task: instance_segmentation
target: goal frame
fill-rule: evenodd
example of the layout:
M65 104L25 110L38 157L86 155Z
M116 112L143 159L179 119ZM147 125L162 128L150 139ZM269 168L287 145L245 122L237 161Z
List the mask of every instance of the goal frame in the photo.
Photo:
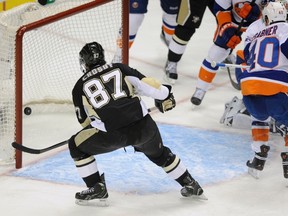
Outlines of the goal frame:
M38 21L21 26L17 31L16 35L15 48L15 134L14 141L17 143L22 144L23 138L23 98L22 96L23 88L23 40L24 34L32 30L43 26L51 23L77 14L83 11L91 9L113 1L114 0L96 0L59 13L42 19ZM129 65L129 0L122 0L122 63ZM18 150L15 150L15 168L17 169L22 168L23 162L22 151Z

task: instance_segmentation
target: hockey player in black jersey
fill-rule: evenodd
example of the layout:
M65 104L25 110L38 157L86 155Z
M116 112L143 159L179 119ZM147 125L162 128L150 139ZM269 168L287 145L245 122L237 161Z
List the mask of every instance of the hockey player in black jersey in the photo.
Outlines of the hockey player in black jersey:
M81 192L75 193L76 203L85 205L90 199L102 200L107 198L108 194L104 178L104 174L100 175L94 156L112 151L129 146L133 146L135 151L144 153L148 159L158 166L163 168L168 175L182 186L181 193L184 197L188 197L192 196L205 198L203 194L203 190L195 179L190 174L180 159L167 147L163 144L162 139L155 121L151 118L145 105L140 96L148 96L155 99L155 106L163 113L174 108L176 104L170 85L162 85L155 79L146 77L137 70L121 63L109 64L106 63L102 46L96 42L92 42L86 44L79 53L80 59L80 64L84 73L74 86L72 93L77 119L84 128L74 135L69 140L69 148L70 154L74 161L77 169L88 189Z
M190 40L196 31L201 25L207 6L212 13L213 11L213 7L215 0L181 0L179 10L177 17L177 25L170 41L168 45L168 52L167 59L164 70L165 74L165 78L169 83L174 84L178 78L177 67L178 62L180 61L183 55Z

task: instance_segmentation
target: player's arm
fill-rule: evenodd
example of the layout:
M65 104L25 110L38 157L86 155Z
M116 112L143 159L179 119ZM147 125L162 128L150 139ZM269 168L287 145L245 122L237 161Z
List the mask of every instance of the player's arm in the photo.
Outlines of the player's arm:
M129 76L125 78L132 84L135 89L135 91L138 95L142 96L146 96L151 97L155 99L164 99L168 96L169 92L169 90L166 86L162 85L161 84L159 81L153 78L147 77L140 79L136 77Z
M144 77L141 81L143 87L142 91L145 92L146 95L151 97L155 99L154 103L158 110L162 112L163 113L167 111L171 110L176 106L176 102L174 98L174 96L172 92L172 87L169 85L163 85L157 80L153 78L148 78Z
M228 0L223 1L219 0L216 0L214 4L213 11L214 15L216 16L217 24L220 27L227 23L231 23L232 21L232 16L231 12L233 8L231 1L226 1Z
M214 13L216 17L218 27L217 28L217 34L215 40L215 44L223 48L228 49L234 49L241 41L241 37L237 34L237 30L238 26L233 23L232 20L232 16L231 12L233 8L231 2L232 1L215 1L214 8Z
M254 2L243 2L245 3L241 4L241 7L236 7L235 10L238 15L247 22L251 23L259 19L261 15L261 12L259 6Z
M166 85L162 85L157 79L149 77L147 77L137 70L130 67L126 65L120 65L121 70L125 76L125 80L126 82L131 84L134 90L138 95L151 97L155 99L155 106L162 112L164 112L170 110L174 108L176 104L173 94L171 91L171 86Z
M169 90L164 86L156 79L155 78L147 77L137 70L126 65L120 64L118 65L122 72L125 78L125 81L133 85L134 90L138 95L151 97L155 99L165 99L169 93Z
M172 88L170 85L163 85L157 80L153 78L144 77L140 80L139 78L131 76L125 78L134 86L135 90L139 95L151 97L155 99L155 106L163 113L172 109L176 106L176 101L175 101L173 93L171 92Z

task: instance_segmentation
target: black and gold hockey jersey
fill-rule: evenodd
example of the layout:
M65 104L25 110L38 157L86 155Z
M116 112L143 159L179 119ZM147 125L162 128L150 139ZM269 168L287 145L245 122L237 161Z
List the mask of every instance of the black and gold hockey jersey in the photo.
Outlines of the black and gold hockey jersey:
M153 78L147 78L137 70L123 64L118 63L116 64L106 64L96 67L90 71L86 72L77 82L74 87L72 92L73 100L78 121L84 128L89 124L102 131L109 131L121 128L129 125L143 118L148 112L146 107L140 96L143 95L151 97L155 99L163 100L168 96L169 92L168 88L162 85L156 80Z

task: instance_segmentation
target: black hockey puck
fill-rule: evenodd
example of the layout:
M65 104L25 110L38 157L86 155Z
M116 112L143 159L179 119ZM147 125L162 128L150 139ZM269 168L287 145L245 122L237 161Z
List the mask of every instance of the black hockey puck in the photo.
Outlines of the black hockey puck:
M24 110L24 114L29 115L32 113L32 109L29 107L25 107Z
M38 0L38 3L44 6L44 5L49 4L55 2L55 0Z

